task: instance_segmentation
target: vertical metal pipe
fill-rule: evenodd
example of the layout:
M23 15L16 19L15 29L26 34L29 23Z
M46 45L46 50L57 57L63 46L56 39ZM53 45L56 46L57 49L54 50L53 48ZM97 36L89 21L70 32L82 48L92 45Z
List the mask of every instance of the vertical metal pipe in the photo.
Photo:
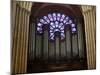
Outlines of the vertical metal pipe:
M56 59L57 63L59 60L59 50L60 50L59 46L60 40L59 42L60 38L59 37L55 37L55 41L56 49Z
M43 43L44 41L43 46L43 54L44 58L43 56L44 60L48 60L48 30L44 30L44 34L43 35L44 39Z

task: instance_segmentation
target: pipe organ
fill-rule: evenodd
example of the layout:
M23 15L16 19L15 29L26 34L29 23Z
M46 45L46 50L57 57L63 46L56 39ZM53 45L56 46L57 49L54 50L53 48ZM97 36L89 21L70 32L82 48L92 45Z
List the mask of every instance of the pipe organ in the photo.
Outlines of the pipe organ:
M65 31L65 37L62 41L61 38L60 34L59 32L55 32L55 35L54 40L50 40L49 34L50 36L49 30L49 26L45 25L47 26L42 29L44 30L42 34L39 34L37 30L37 23L34 23L34 21L31 21L30 26L30 30L29 34L30 32L29 41L29 53L28 55L29 59L28 62L29 60L28 64L29 62L31 69L32 67L32 65L30 63L34 63L33 64L37 62L38 63L46 64L53 63L59 63L57 64L64 63L68 63L66 62L71 61L71 63L75 61L76 60L78 62L82 61L83 63L85 62L86 64L86 59L84 47L85 47L85 42L84 44L85 36L82 34L84 34L83 31L83 21L80 19L76 19L77 27L77 31L74 33L71 32L71 27L69 26L66 27L64 31Z

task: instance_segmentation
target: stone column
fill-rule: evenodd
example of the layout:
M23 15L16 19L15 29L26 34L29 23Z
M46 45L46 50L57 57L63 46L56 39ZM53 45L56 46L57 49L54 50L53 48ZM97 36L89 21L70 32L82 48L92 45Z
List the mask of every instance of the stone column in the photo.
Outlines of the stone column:
M93 64L93 68L96 68L96 9L97 8L93 7L91 13L91 20L92 24L91 22L92 26L91 30L93 39L92 42L93 51L92 54L93 52L93 56L92 60L94 63Z
M21 25L20 34L20 39L19 43L20 41L19 46L20 50L19 48L20 52L18 56L19 56L19 61L18 59L19 66L16 67L18 67L18 71L19 73L23 71L21 71L22 67L22 58L23 54L22 56L23 52L23 46L24 42L23 44L24 32L24 26L23 28L24 23L25 13L23 12L25 12L23 8L20 8L21 12L21 15L20 22L21 20L20 24L21 22L20 27Z
M19 68L20 62L19 64L20 60L19 62L20 55L19 50L20 52L20 47L21 41L20 43L21 39L20 40L21 36L21 32L22 28L21 22L22 18L21 16L22 10L21 11L20 6L18 6L19 10L18 15L19 13L19 18L16 20L19 20L17 25L18 27L17 40L16 52L15 61L15 69L16 67L15 73L18 72L19 74Z
M83 6L82 9L83 9L83 13L85 22L85 29L86 43L87 53L87 57L88 69L95 69L96 67L96 53L95 49L96 51L95 46L96 42L95 41L95 36L96 38L95 34L96 36L95 27L96 29L95 24L96 26L95 20L95 16L96 16L94 12L96 12L94 9L96 8L93 6Z
M86 36L86 49L88 50L86 52L87 52L87 64L88 64L88 69L89 69L89 64L90 64L90 61L89 60L91 59L89 58L89 41L88 41L89 39L88 36L89 34L88 33L89 31L88 31L88 19L85 17L88 16L87 13L84 14L84 20L85 20L85 36ZM87 32L88 31L88 32Z
M25 24L24 37L26 39L22 40L24 41L24 46L22 46L26 49L23 49L23 57L22 64L23 68L22 69L22 73L26 73L27 71L27 60L28 48L28 37L29 33L28 35L29 31L29 24L30 12L26 10L25 16L26 14L25 18L25 22L24 20ZM23 25L23 27L24 27L24 26ZM23 65L23 63L24 63L24 64Z
M89 39L90 53L91 53L90 58L91 58L90 61L91 65L90 66L91 70L93 68L95 68L95 60L96 62L95 58L96 54L95 56L95 43L96 45L95 40L95 36L96 38L94 27L93 29L94 26L93 21L94 23L93 18L92 12L93 12L91 9L88 13L88 17L89 25L88 23L89 27ZM94 15L95 15L95 14L94 13Z
M16 74L17 73L26 73L27 71L27 57L28 43L28 38L29 24L30 11L28 10L29 8L28 7L30 6L30 2L16 2L16 11L15 18L15 22L13 26L14 27L14 31L12 37L13 35L12 41L13 39L12 46L12 73Z
M17 4L16 6L16 11L15 20L15 24L12 26L14 26L14 30L12 31L14 31L12 37L13 35L12 42L12 72L15 73L16 68L15 70L16 66L15 67L16 64L16 49L18 40L17 42L18 35L17 37L18 33L18 27L19 19L18 21L19 17L19 14L18 16L19 10L19 8Z

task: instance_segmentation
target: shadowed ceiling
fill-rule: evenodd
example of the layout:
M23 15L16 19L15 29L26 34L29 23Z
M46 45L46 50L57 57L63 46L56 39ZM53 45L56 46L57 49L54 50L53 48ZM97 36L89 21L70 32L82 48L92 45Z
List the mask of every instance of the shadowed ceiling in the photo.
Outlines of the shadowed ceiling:
M67 4L63 4L49 3L39 3L35 2L34 4L33 2L32 11L32 16L36 17L40 17L48 14L49 13L57 12L64 13L66 15L73 17L82 17L82 13L80 5L75 5Z

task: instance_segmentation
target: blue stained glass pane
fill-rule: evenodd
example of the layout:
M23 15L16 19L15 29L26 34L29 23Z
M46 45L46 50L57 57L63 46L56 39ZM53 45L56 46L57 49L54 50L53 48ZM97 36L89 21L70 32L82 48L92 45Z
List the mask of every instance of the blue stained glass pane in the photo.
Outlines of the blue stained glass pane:
M60 23L58 27L61 28L59 27L63 26L63 23Z
M56 24L56 28L57 27L60 25Z
M47 18L47 16L44 16L45 21Z
M63 25L60 29L60 30L64 30L64 26Z
M55 20L55 24L58 24L60 22L56 21Z
M54 37L50 37L51 40L54 40Z
M37 27L37 31L41 30L39 29L41 28Z
M54 27L50 26L50 29L54 29Z
M63 33L64 33L64 30L60 31Z
M56 20L56 13L53 13L53 18L55 22Z
M51 26L54 28L55 28L55 25Z
M56 16L56 13L53 13L53 16Z
M42 26L42 24L40 23L38 23L38 26Z
M37 27L37 30L40 31L43 29L41 27Z
M53 18L51 16L50 21L53 21Z
M50 14L48 14L48 16L51 22L52 21L53 21L52 15Z
M50 39L53 40L54 40L54 35L53 33L51 37L50 35Z
M75 24L71 24L71 27L75 27Z
M65 16L63 13L60 20L62 22L64 20Z
M48 24L47 23L44 19L40 19L40 22L44 24Z
M51 21L50 25L54 25L53 21L52 23Z
M63 23L66 23L67 21L68 20L64 20Z
M70 23L68 22L66 22L66 25Z
M55 25L51 25L50 27L55 28Z
M61 33L61 37L65 37L65 34L63 33Z
M51 27L55 28L55 25L52 21L50 24Z
M50 23L50 21L51 20L47 19L47 22Z
M59 12L57 15L57 19L59 22L61 15Z
M69 24L73 23L72 22L72 20L69 20Z
M50 37L54 35L54 33L50 33Z
M68 15L65 19L66 19L67 22L69 19Z
M50 30L50 33L54 31Z
M41 21L39 22L44 23L44 20L42 19L39 20Z
M76 28L72 28L72 31L75 32L76 30Z
M44 16L44 18L49 24L50 22L50 21L47 16Z
M61 31L57 28L53 31L57 32L55 31Z
M62 15L59 13L58 12L57 17L60 17Z
M61 18L60 20L62 23L63 19L63 18Z
M56 21L55 23L56 27L60 26L57 24L60 22Z
M62 14L62 18L65 18L65 16L66 15Z

